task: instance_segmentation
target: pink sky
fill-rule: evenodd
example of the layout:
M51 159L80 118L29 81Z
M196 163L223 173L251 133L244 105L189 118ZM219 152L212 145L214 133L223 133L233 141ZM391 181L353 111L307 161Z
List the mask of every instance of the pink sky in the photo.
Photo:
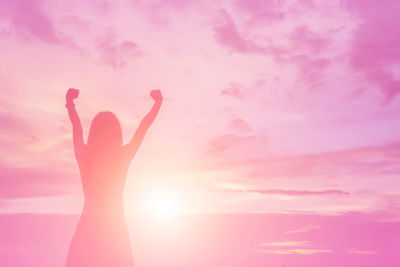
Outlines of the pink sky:
M334 266L384 266L395 266L393 246L400 243L398 227L400 222L400 129L398 125L400 113L400 50L399 21L400 3L396 0L276 0L194 1L174 0L78 1L0 0L0 82L2 95L0 99L1 146L0 163L0 213L7 214L24 213L62 215L80 213L82 198L78 169L73 156L72 131L64 105L67 87L81 89L77 104L86 139L91 119L101 110L112 110L121 121L125 143L130 138L142 118L151 107L150 89L161 88L165 100L159 115L131 166L125 193L126 214L132 220L147 209L146 199L161 192L174 196L178 216L201 216L212 213L210 229L219 229L212 216L242 216L243 223L225 222L243 234L235 236L243 245L225 251L246 251L238 266L260 266L266 262L273 262L274 266L322 266L327 261ZM280 223L249 223L247 217L252 215L278 218L293 223L272 237L271 227L278 227ZM183 219L179 224L195 231L196 220ZM138 266L160 266L143 256ZM217 243L222 247L232 241L222 234ZM216 260L201 266L223 266L222 261ZM141 235L139 249L145 251L146 237ZM353 235L352 240L334 238L332 235ZM356 221L349 224L350 233L345 223L347 219ZM385 245L387 235L392 240ZM258 232L262 237L252 238Z

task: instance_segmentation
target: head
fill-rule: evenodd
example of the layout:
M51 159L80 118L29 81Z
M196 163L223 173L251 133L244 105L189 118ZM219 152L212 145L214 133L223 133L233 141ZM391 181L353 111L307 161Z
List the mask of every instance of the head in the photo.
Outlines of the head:
M103 149L117 148L122 146L122 133L120 124L117 118L113 113L108 111L104 111L97 114L92 121L90 128L87 144L88 148L98 149L102 150Z

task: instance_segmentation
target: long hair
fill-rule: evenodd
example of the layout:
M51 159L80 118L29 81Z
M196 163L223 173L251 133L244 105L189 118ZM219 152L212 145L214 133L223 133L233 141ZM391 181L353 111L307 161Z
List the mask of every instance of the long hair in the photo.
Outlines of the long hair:
M107 111L103 112L99 112L92 120L86 147L83 152L81 163L81 171L83 190L86 198L95 198L100 199L104 197L103 194L108 191L112 192L116 190L123 189L123 183L118 179L110 182L109 177L121 177L120 168L122 157L122 133L120 124L116 116L112 112Z
M108 111L104 111L98 113L94 118L91 123L87 144L87 150L94 152L101 154L109 152L108 151L117 149L122 147L122 132L120 123L116 116L112 112Z

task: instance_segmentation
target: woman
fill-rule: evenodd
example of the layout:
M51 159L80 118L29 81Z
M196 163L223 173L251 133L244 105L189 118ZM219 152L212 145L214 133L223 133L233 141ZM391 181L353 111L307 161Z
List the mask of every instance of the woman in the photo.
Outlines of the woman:
M127 227L124 219L123 208L123 190L129 165L136 153L148 129L157 115L162 102L162 96L160 90L153 90L150 94L155 102L149 113L144 117L130 142L122 146L122 135L120 123L113 113L107 111L98 113L92 121L88 138L87 144L84 144L82 127L73 100L79 96L79 90L71 88L66 93L66 106L73 128L73 140L75 157L79 167L82 183L85 202L82 213L70 246L66 263L66 267L100 267L104 266L127 267L133 267L133 261Z

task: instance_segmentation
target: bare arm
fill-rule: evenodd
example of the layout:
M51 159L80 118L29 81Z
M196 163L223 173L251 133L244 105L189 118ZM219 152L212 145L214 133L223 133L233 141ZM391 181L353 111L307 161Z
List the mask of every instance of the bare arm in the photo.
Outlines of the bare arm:
M75 98L77 98L79 94L79 91L75 89L71 88L67 91L66 98L66 105L68 112L69 117L73 127L73 140L75 157L76 157L79 162L79 160L80 156L85 146L83 139L83 132L79 116L75 108L74 102L73 102Z
M126 145L127 152L129 156L130 159L132 159L138 150L148 129L151 125L155 119L158 113L162 103L162 96L160 90L154 90L152 91L151 92L151 96L155 101L154 105L153 106L149 112L142 120L133 137L130 142Z

